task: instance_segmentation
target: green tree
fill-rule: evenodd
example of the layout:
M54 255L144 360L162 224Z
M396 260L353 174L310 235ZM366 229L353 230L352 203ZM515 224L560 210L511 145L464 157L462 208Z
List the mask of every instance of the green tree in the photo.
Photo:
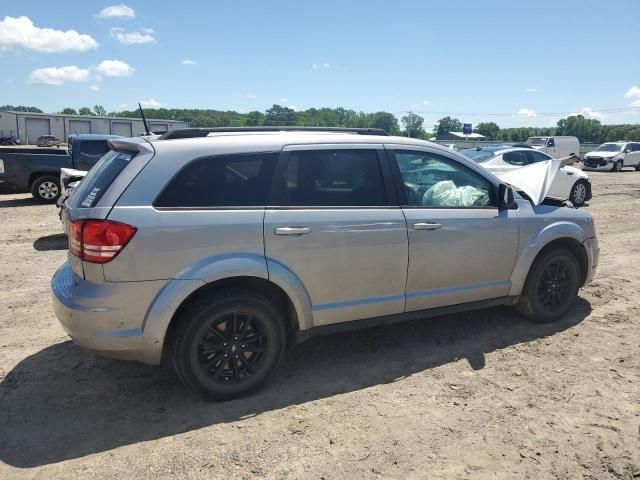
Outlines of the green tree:
M602 125L600 121L596 119L588 119L581 115L577 115L562 119L557 122L557 135L561 135L576 136L582 143L591 143L598 142L601 138Z
M44 113L42 110L36 107L19 106L7 105L3 105L1 106L0 107L0 111L12 111L19 112L40 113Z
M384 130L391 135L397 135L399 132L399 127L398 122L396 118L393 114L386 112L376 112L369 115L368 126L372 128L379 128Z
M274 104L272 107L265 112L264 125L271 126L295 126L297 120L296 111L290 108Z
M482 122L476 125L475 133L476 132L486 137L491 140L498 140L500 136L500 127L494 122Z
M96 105L93 107L93 111L94 115L99 116L106 116L107 114L107 112L104 106L100 105Z
M82 107L78 110L78 114L81 115L92 115L92 110L88 107Z
M265 115L261 112L257 111L250 111L246 116L246 125L249 126L260 126L264 124Z
M68 108L64 108L61 113L67 115L76 115L78 114L76 110L72 108L66 107Z
M460 120L456 118L451 118L449 115L440 119L434 127L434 134L438 135L442 135L451 132L458 132L462 131L462 124Z
M405 129L407 136L414 138L418 138L424 135L423 122L424 124L424 118L410 111L407 115L402 117L401 121Z

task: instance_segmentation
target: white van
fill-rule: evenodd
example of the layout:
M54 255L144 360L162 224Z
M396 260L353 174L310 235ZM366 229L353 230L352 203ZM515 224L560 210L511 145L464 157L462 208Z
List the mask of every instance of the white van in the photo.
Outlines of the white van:
M580 144L578 138L573 136L552 136L544 137L529 137L525 143L536 149L544 152L555 158L563 158L573 156L577 158L579 157L580 149Z

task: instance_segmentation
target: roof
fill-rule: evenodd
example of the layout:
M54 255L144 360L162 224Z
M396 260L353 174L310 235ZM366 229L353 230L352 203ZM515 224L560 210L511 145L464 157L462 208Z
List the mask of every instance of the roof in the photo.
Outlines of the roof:
M92 140L96 140L116 138L120 138L122 137L118 135L102 134L72 134L68 136L74 138L72 139L76 139L85 140L83 139Z
M47 113L25 112L5 110L0 110L0 113L9 113L17 115L28 116L57 117L86 120L96 119L109 120L119 120L142 121L141 117L126 117L106 116L86 115L54 113ZM155 119L147 118L147 122L181 124L187 124L188 121L163 119Z

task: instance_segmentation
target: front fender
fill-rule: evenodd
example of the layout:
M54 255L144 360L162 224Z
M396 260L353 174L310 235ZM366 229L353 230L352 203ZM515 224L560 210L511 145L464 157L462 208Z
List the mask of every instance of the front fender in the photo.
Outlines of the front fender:
M509 293L510 296L520 296L529 271L533 262L542 249L550 243L556 240L569 238L574 240L581 244L588 238L587 234L580 226L575 223L566 221L557 221L547 225L536 234L531 236L528 241L521 242L520 250L517 261L511 276L511 287Z

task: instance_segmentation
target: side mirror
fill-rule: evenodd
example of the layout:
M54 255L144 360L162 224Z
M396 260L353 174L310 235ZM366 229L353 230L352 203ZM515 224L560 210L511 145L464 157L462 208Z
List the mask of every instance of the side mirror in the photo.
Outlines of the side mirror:
M631 149L628 148L624 150L623 153L626 154L631 153Z
M498 190L498 201L500 209L508 209L514 206L515 202L514 194L512 188L505 184L500 184Z

